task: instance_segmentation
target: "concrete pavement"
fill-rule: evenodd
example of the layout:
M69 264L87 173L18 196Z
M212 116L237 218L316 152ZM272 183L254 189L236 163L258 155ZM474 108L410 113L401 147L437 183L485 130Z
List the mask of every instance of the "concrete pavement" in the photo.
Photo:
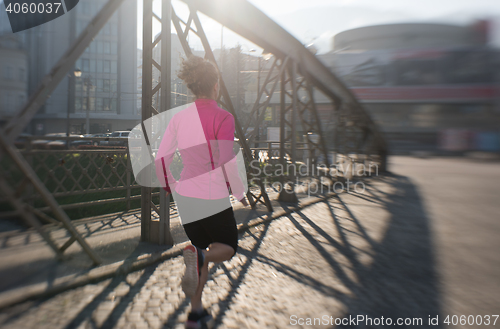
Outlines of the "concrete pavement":
M500 304L498 279L500 275L498 201L500 174L500 164L449 158L418 159L409 157L391 157L390 163L393 174L368 182L363 193L344 193L248 230L240 239L240 248L233 260L211 267L212 276L205 289L204 303L210 307L218 328L348 328L388 327L372 323L384 319L410 321L406 327L430 328L443 327L446 316L474 315L486 320L486 315L498 314ZM179 286L184 264L181 257L174 258L132 273L64 292L48 299L26 302L0 311L0 327L5 328L181 328L190 306ZM359 316L369 317L373 321L354 324L348 320ZM480 326L457 324L456 328L471 328ZM428 320L437 318L437 325L430 325Z

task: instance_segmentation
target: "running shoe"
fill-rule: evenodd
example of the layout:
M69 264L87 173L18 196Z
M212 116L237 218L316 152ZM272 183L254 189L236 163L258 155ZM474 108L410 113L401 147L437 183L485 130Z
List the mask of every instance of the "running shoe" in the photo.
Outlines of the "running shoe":
M190 245L185 248L183 254L186 267L185 273L182 280L182 288L187 297L192 297L196 292L199 282L200 273L202 265L202 259L201 250L194 246Z
M185 326L186 329L209 329L213 328L214 323L214 319L213 318L208 312L205 308L201 313L191 312L189 314Z

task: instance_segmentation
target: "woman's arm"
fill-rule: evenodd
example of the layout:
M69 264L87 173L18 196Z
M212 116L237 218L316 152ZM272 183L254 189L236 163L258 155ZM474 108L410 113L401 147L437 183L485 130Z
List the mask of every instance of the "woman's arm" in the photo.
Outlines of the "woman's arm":
M246 191L246 187L239 175L236 157L233 150L234 143L235 121L233 115L227 115L225 119L222 121L216 136L219 150L219 164L223 169L226 181L231 186L231 192L238 201L244 198Z
M170 165L177 149L177 136L173 120L171 120L168 125L164 135L161 141L159 149L155 159L155 164L156 174L162 188L169 193L173 190L175 190L175 186L177 183L170 170Z

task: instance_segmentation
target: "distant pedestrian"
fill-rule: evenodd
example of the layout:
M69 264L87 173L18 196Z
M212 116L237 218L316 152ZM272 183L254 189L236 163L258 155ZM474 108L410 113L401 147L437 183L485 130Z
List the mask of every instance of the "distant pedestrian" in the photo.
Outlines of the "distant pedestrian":
M183 62L178 77L185 82L196 98L193 104L174 115L168 125L160 145L155 161L156 173L164 189L173 194L186 233L192 244L184 249L184 258L186 270L182 280L182 289L191 300L191 309L186 324L186 328L204 328L213 323L213 318L202 304L202 292L208 278L208 263L213 262L222 262L230 259L235 255L238 245L238 236L236 223L229 197L229 188L237 200L248 206L245 198L246 186L246 177L243 181L238 175L238 170L233 149L235 126L234 117L228 112L218 107L217 102L219 91L219 74L213 63L196 56L191 56ZM184 166L178 181L173 177L169 167L176 151L178 149Z

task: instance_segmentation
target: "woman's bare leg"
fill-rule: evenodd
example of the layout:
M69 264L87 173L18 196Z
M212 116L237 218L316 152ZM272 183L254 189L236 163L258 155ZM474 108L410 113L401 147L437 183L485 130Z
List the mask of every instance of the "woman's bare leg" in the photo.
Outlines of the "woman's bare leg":
M203 251L205 257L203 266L201 270L199 283L195 294L191 298L191 310L196 311L201 310L203 307L201 299L204 286L208 279L208 262L220 262L228 260L232 257L234 253L234 249L230 246L226 244L215 242L210 245L208 249Z

